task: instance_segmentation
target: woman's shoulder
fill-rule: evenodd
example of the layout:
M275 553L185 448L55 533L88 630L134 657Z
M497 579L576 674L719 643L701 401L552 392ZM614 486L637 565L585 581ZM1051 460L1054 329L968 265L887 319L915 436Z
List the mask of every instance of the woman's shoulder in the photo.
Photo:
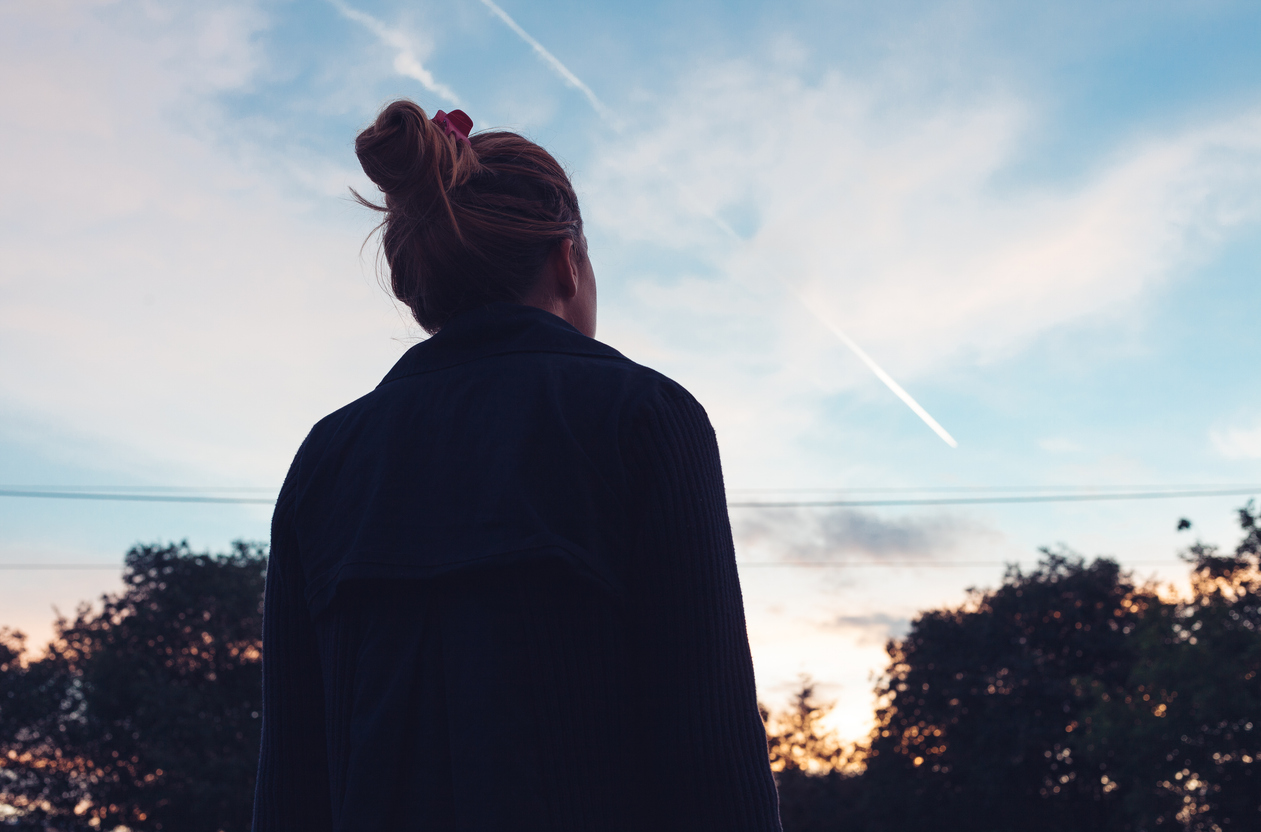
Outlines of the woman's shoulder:
M556 420L578 427L582 424L619 424L622 432L634 424L673 412L708 421L703 408L683 385L661 372L631 358L611 346L581 334L543 312L511 310L511 315L472 317L407 350L376 388L317 421L307 442L315 448L341 444L352 436L389 432L387 426L432 427L460 422L494 422L496 418Z

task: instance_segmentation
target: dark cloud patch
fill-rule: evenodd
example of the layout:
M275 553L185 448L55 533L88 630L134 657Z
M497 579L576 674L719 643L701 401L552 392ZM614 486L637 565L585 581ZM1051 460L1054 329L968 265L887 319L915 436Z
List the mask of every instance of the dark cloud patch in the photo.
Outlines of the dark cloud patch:
M866 615L837 615L823 625L828 629L855 630L860 632L860 641L872 639L882 642L890 638L900 639L908 633L910 628L910 619L881 613L875 613Z
M921 517L885 517L873 512L842 508L829 509L749 509L733 515L733 527L737 541L743 547L771 553L782 559L821 562L848 560L859 558L879 559L912 558L925 559L955 549L965 540L991 534L986 529L968 520L948 515Z

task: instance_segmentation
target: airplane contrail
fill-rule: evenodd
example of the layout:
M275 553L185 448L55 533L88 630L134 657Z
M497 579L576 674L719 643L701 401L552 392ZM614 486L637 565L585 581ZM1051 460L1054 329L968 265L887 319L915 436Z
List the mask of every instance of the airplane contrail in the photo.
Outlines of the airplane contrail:
M836 324L825 317L782 278L781 282L812 316L837 337L900 399L931 429L952 448L958 448L957 441L903 388ZM613 116L592 90L540 43L530 35L493 0L479 0L531 47L566 83L582 92L600 116L611 123L615 123ZM729 224L710 211L683 186L675 182L686 201L692 202L694 209L703 214L728 235L738 240L739 236Z
M802 296L793 292L798 301L822 324L845 344L867 367L931 429L947 444L954 449L958 447L957 441L903 388L886 372L854 341L837 325L818 311L817 306L811 304Z
M604 105L590 88L539 42L528 33L493 0L480 0L483 4L498 17L535 51L538 56L570 86L582 92L599 115L606 120L611 122L615 120L611 111Z
M779 281L808 313L846 345L868 368L932 430L951 448L957 448L959 443L921 405L834 322L821 313L817 304L813 304L785 279L776 275ZM703 207L690 191L679 185L680 192L693 203L693 207L707 217L721 230L733 238L739 240L739 236L730 225L713 213Z
M390 28L378 19L339 0L328 0L344 17L363 26L377 36L382 43L396 50L393 66L397 74L417 80L428 90L453 104L460 104L459 99L452 89L437 81L415 56L410 41L402 32Z

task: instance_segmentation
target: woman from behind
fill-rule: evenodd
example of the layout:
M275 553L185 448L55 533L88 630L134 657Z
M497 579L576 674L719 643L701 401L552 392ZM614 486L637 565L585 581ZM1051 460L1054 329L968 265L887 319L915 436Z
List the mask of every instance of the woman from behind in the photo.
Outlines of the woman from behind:
M755 690L716 441L704 410L683 388L595 340L596 288L576 197L565 172L544 149L511 132L469 133L472 123L459 111L430 118L412 101L396 101L359 135L355 148L365 171L384 194L383 214L383 246L394 293L433 337L409 349L375 390L317 423L299 449L276 504L265 601L263 735L254 820L255 832L342 830L778 830L777 804Z

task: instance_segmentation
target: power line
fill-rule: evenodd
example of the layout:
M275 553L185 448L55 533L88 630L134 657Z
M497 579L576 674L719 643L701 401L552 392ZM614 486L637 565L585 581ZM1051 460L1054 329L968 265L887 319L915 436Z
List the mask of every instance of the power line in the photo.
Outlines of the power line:
M1016 562L1010 561L936 561L928 560L906 561L878 561L759 561L737 562L737 568L934 568L938 569L961 568L983 568L1004 567ZM11 571L42 570L121 570L124 564L118 563L0 563L0 570ZM1122 566L1183 566L1185 562L1164 560L1160 561L1139 561L1125 562Z
M1113 501L1253 495L1261 491L1261 486L1208 489L1052 494L1032 494L1012 496L949 497L853 500L737 500L727 502L731 509L767 508L850 508L912 506L983 505L1037 503ZM201 494L151 493L129 493L121 491L88 491L4 488L0 490L0 497L162 503L274 505L275 499L268 497L216 496Z
M770 501L737 501L728 503L729 508L857 508L862 507L1014 504L1035 503L1113 501L1224 496L1244 496L1257 493L1260 489L1250 488L1245 490L1233 489L1182 491L1127 492L1115 493L1026 495L1022 496L864 500Z
M198 503L225 504L255 504L274 505L274 498L233 497L197 495L120 493L108 492L66 491L3 489L0 493L0 497L118 501L131 502Z
M186 486L164 485L97 485L87 484L73 485L51 484L0 484L0 490L25 490L71 492L93 492L102 491L125 492L214 492L218 493L251 492L276 493L279 489L272 486Z
M1020 485L868 486L742 488L729 488L727 493L752 495L771 494L830 494L834 495L920 493L966 493L1075 491L1106 492L1121 490L1140 491L1199 490L1241 489L1246 490L1261 490L1261 483L1250 482L1198 483L1062 484ZM275 486L201 486L179 485L57 484L0 484L0 490L54 492L95 492L146 493L150 492L233 493L245 492L275 494L280 490Z
M119 563L4 563L0 563L0 570L14 571L33 570L122 570L123 564Z
M860 568L864 567L933 568L955 568L1004 567L1010 565L1019 565L1014 561L939 561L922 560L918 561L783 561L737 562L738 568L771 568L788 567L811 568ZM1140 566L1185 566L1186 562L1164 560L1162 561L1128 561L1120 565L1127 567Z
M1071 484L1049 485L1013 485L979 486L975 485L925 486L797 488L728 488L728 494L833 494L904 493L1003 492L1087 491L1104 492L1121 490L1140 491L1197 490L1215 490L1228 489L1261 490L1261 483L1247 482L1230 483L1102 484L1080 485Z

